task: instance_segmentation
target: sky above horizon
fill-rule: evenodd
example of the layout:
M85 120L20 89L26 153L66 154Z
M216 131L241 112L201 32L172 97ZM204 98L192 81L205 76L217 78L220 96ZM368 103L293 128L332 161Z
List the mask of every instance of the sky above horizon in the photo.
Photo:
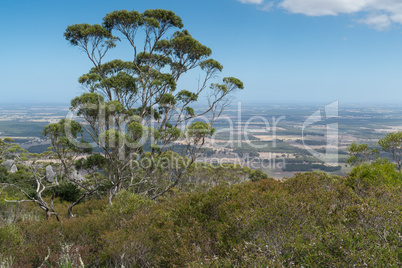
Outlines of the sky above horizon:
M225 66L221 76L234 76L244 81L245 89L237 94L236 99L244 102L273 103L330 103L337 100L346 103L399 103L402 99L402 0L240 0L166 1L158 0L136 1L119 0L109 1L45 0L29 1L0 0L1 59L0 72L2 76L0 103L69 103L71 99L85 92L76 79L92 67L90 62L78 48L71 46L62 36L68 25L80 23L102 23L102 18L109 12L122 9L142 11L158 8L172 10L183 19L184 27L198 40L212 49L212 57ZM119 44L109 56L128 60L131 56L128 50ZM179 86L188 88L197 85L197 75L189 74Z

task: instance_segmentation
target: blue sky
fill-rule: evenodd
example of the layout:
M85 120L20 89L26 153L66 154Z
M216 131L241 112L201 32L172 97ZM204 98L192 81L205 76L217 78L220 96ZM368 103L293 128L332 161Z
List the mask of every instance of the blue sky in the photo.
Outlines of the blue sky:
M171 1L81 0L58 1L41 0L0 0L0 43L1 103L66 103L84 91L76 81L80 75L87 72L92 66L85 56L76 48L70 46L62 35L68 25L79 23L101 23L103 18L108 12L121 9L143 11L147 9L159 8L172 10L182 18L185 26L195 38L212 49L214 58L224 65L222 76L236 76L245 83L245 90L237 95L237 99L247 102L289 103L329 103L336 100L345 103L397 103L402 101L402 3L398 0L236 0ZM180 86L188 88L197 84L197 74L189 74ZM123 47L112 52L109 58L120 57L130 59L131 55Z

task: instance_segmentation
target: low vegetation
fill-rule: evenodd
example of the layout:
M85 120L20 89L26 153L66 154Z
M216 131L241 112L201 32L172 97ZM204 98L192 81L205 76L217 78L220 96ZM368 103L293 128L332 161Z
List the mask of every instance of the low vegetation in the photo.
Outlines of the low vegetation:
M202 267L240 266L299 267L344 267L352 264L359 267L398 267L402 262L401 239L402 228L401 201L402 176L390 162L384 161L359 165L346 177L332 176L319 172L299 174L282 182L269 179L257 179L254 174L252 181L229 185L218 185L207 190L173 191L156 202L145 196L124 191L117 195L113 205L109 205L106 198L93 198L76 206L77 217L70 220L66 218L68 202L61 199L55 202L55 210L60 211L61 223L54 218L44 222L41 212L29 204L1 204L0 251L0 261L19 267L177 267L185 266Z

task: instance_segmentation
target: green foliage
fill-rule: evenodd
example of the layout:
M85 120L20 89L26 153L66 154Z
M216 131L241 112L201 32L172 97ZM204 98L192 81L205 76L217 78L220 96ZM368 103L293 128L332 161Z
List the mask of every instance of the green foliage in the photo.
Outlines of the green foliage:
M268 175L261 170L262 169L256 169L258 170L253 170L250 175L249 179L254 182L257 181L261 180L262 179L269 179Z
M198 121L193 123L188 127L187 131L187 135L192 138L194 138L198 140L203 138L214 134L215 130L210 124L204 122Z
M191 117L194 117L195 115L194 109L190 107L186 107L185 110L187 114Z
M114 202L111 206L107 208L106 212L108 216L113 218L117 222L121 221L123 218L130 219L133 215L137 214L140 209L145 209L150 207L154 203L151 200L141 195L131 193L127 191L121 191L116 197Z
M103 96L99 94L94 92L95 93L85 93L78 97L74 98L71 102L71 109L76 109L77 111L77 115L81 115L89 119L96 118L99 116L98 112L99 106L105 105L104 104L104 98Z
M177 187L183 192L191 192L195 191L199 192L206 191L212 187L220 185L220 186L236 184L246 181L254 171L248 168L233 164L225 164L219 165L207 164L195 163L190 166L186 174L183 179L183 182Z
M18 169L19 169L16 173L12 173L8 172L6 168L4 166L0 166L0 183L3 183L14 184L20 187L25 190L28 194L32 196L35 195L35 186L32 180L27 179L31 177L32 177L32 173L28 171L26 167L21 165L18 165ZM21 193L17 190L16 189L12 189L8 187L6 193L13 197L20 196L22 197Z
M220 63L212 59L208 59L200 63L200 65L201 69L205 70L205 69L209 70L213 71L212 70L216 69L220 71L222 71L223 67Z
M384 185L388 186L397 187L402 187L402 174L396 169L395 164L390 163L387 159L378 159L377 161L370 163L364 163L354 167L348 176L348 184L354 188L357 184L363 184L360 186L369 187L376 187Z
M380 140L379 143L379 144L382 148L382 149L386 151L391 149L393 148L397 149L397 147L401 147L402 141L402 132L391 132L393 133L388 133L385 138Z
M43 135L49 137L52 145L51 149L55 151L55 152L63 163L65 165L66 159L70 159L71 153L92 153L92 148L83 139L83 130L80 124L74 120L62 119L57 123L50 124L44 127ZM82 140L77 140L80 136ZM78 141L82 144L77 145Z
M139 12L135 11L119 10L121 11L114 11L110 13L109 13L104 17L103 22L104 27L110 31L115 27L121 25L127 27L136 27L142 24L143 23L143 19Z
M383 150L391 153L392 157L396 163L397 165L398 170L401 171L402 167L402 131L398 131L400 132L396 132L388 133L385 138L379 140L379 142L378 142L382 149Z
M358 144L354 142L349 146L348 146L346 150L349 154L349 156L347 159L347 163L348 163L353 166L359 164L377 159L379 157L379 153L377 149L376 148L370 149L368 145L369 144Z
M14 143L14 140L6 137L7 138L1 139L0 137L0 160L13 159L17 158L15 157L17 156L21 156L19 157L24 158L27 151L21 148L18 144Z
M99 135L100 144L105 148L110 149L112 150L120 147L124 142L125 138L124 134L120 132L115 129L110 129L103 132Z
M44 137L45 136L52 135L56 137L57 138L59 137L70 136L73 138L77 138L79 134L82 134L82 129L81 125L77 122L72 120L65 119L61 119L58 123L46 125L43 132Z
M0 249L3 253L10 245L7 239L11 239L12 250L8 251L16 266L39 266L46 260L46 266L60 266L61 260L77 264L80 258L85 266L94 267L212 267L292 267L343 267L347 266L396 267L400 264L401 200L400 186L385 182L378 186L363 187L360 183L351 188L347 179L322 173L304 173L282 182L271 180L262 180L232 185L221 185L208 190L176 195L171 198L164 198L155 203L144 196L124 191L117 195L113 205L106 206L107 201L93 199L75 207L79 217L61 224L53 221L21 221L13 228L0 233L8 242L0 243ZM388 172L400 173L384 168L390 163L383 163L376 168ZM57 201L56 206L63 205Z
M8 171L6 167L2 166L0 166L0 183L4 183L9 182L9 180Z
M1 251L0 258L2 254L3 254L7 256L13 255L13 251L20 247L23 242L23 237L20 231L17 226L11 225L7 225L5 226L0 226L0 253Z
M174 12L166 10L160 9L154 9L150 10L146 10L143 14L144 19L148 24L152 24L150 23L150 19L153 19L157 21L157 23L155 23L155 27L159 28L172 27L182 28L184 26L180 17L175 14Z
M182 31L178 31L173 34L173 38L170 40L164 40L156 44L158 51L163 51L168 54L174 57L179 59L183 57L188 64L192 64L203 58L211 55L212 51L211 49L203 45L198 41L192 38L192 37L186 29ZM181 69L186 67L186 65L179 66L178 64L174 67L181 68L177 71L182 71Z
M110 48L115 46L114 42L110 42L117 39L111 35L112 34L99 24L92 25L86 24L78 24L67 27L66 31L64 35L66 39L70 42L71 45L77 46L82 43L86 43L98 38L105 41L105 45L106 43Z
M230 90L237 88L235 89L244 89L244 87L243 83L239 79L232 77L225 77L224 79L223 77L223 81L226 85L226 88L230 88L228 89Z
M52 189L54 192L56 197L59 197L61 201L62 200L69 202L75 202L81 196L81 192L77 185L67 181L63 181L57 186Z
M198 99L198 95L195 93L191 92L187 90L181 90L176 96L177 100L180 101L185 102L183 103L195 101Z
M105 157L100 154L91 154L85 158L81 158L75 162L75 168L78 169L100 169L105 166L106 162L106 161Z
M170 10L153 9L142 12L122 10L112 12L103 17L103 25L76 24L68 27L64 35L67 41L83 50L93 65L89 72L79 77L79 82L88 89L89 93L85 93L71 101L71 109L85 120L85 129L94 143L104 152L106 162L102 170L113 186L110 192L111 198L121 190L128 187L134 178L138 179L135 183L146 185L152 190L143 189L146 193L155 192L154 198L164 194L166 190L176 186L183 176L188 166L183 166L181 171L175 168L170 170L164 169L163 180L158 179L147 173L156 171L155 159L175 146L174 142L185 137L180 128L186 126L185 122L193 118L212 114L211 123L215 122L229 100L229 95L237 89L243 89L244 85L239 79L232 77L223 78L222 84L212 84L207 108L197 112L189 105L197 101L200 95L207 91L211 81L223 67L218 61L209 58L212 53L211 49L192 37L188 30L180 30L184 26L180 17ZM185 133L191 138L185 141L185 151L181 153L194 161L194 157L205 143L205 138L215 132L211 124L204 122L192 122ZM174 93L182 75L197 68L204 73L200 86L192 91L184 90ZM121 39L113 34L121 36L132 48L132 55L128 55L128 60L115 59L108 62L102 61L108 51L116 46L116 41ZM140 162L146 160L151 162L149 169L131 169L130 164ZM145 177L153 177L151 183L147 180L141 180ZM152 153L148 158L146 152ZM130 159L134 154L136 159Z
M161 105L174 105L176 104L176 100L174 96L172 94L168 93L166 94L164 94L156 99L157 102Z

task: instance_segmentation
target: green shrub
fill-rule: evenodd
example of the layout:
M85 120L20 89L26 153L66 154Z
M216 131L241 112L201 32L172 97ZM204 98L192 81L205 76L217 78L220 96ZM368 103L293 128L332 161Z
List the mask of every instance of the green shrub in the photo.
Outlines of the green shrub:
M269 179L268 175L261 170L262 169L259 169L251 171L251 173L249 177L250 180L254 182L257 181L261 180L262 179Z
M0 166L0 183L8 183L9 181L8 171L6 167L2 166Z
M57 186L53 188L54 193L55 191L55 196L60 198L60 200L63 200L69 202L75 202L81 196L81 192L77 185L74 184L70 182L64 181Z
M150 199L141 195L132 193L127 191L122 191L118 194L117 194L113 202L113 204L106 209L106 216L112 219L130 218L139 210L148 208L154 203Z
M143 196L124 191L115 196L113 205L107 205L107 199L100 200L92 199L75 207L79 217L59 223L52 219L48 221L21 221L16 224L15 242L9 254L16 266L27 267L44 265L58 267L63 259L63 265L81 265L81 261L88 267L285 267L346 267L354 265L358 267L399 267L401 261L400 236L402 223L401 190L392 183L382 183L378 187L372 186L365 188L349 187L350 179L315 172L299 174L283 182L272 180L262 180L231 185L222 185L203 191L180 194L154 202ZM0 238L14 232L9 230L2 236L0 231Z
M10 225L5 225L7 226L0 227L0 252L7 255L9 254L11 255L16 248L22 244L23 240L23 238L20 232L16 226Z
M363 163L352 169L350 173L347 178L347 182L350 187L354 188L359 186L366 187L378 187L376 186L384 185L393 187L402 186L402 173L398 172L395 165L391 163L386 159L379 159L374 162L370 163Z

